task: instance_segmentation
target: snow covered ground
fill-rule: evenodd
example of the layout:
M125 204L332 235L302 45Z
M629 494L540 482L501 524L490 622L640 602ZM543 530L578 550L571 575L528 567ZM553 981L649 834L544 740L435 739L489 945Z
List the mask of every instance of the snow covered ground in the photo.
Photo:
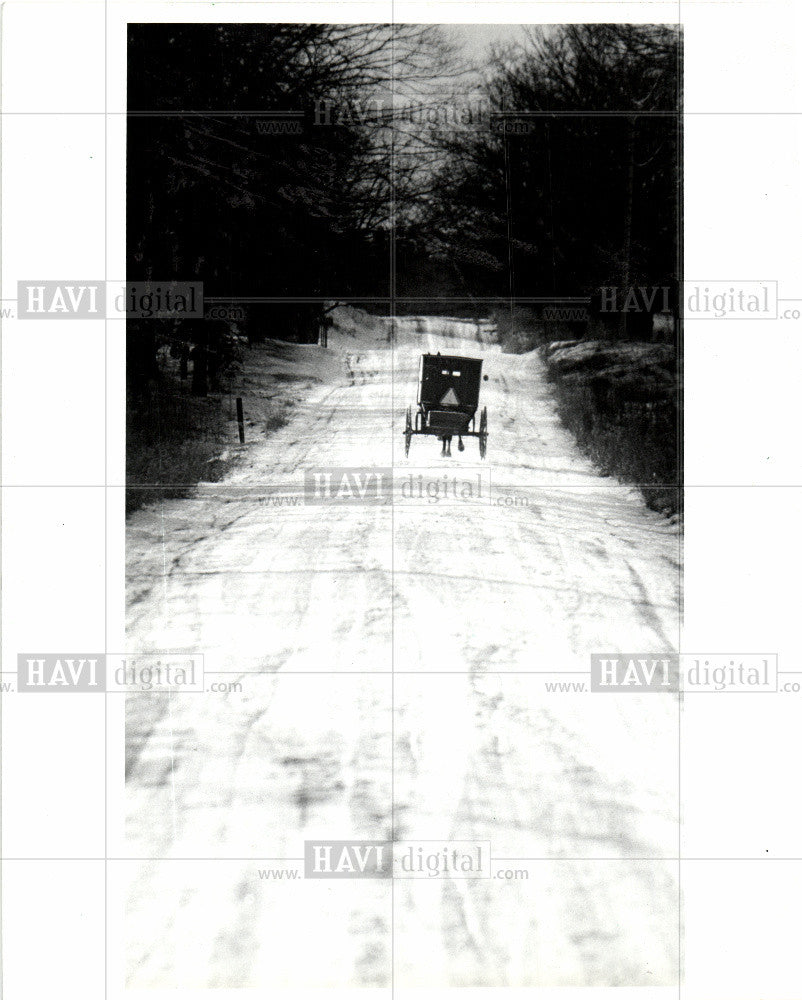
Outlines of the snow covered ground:
M597 475L559 424L537 355L506 356L490 342L486 325L427 317L398 319L390 349L390 320L363 322L354 310L343 310L328 349L297 348L327 358L286 425L252 447L231 478L132 516L128 530L129 651L187 650L204 654L208 688L204 694L140 694L127 696L127 834L129 865L126 925L129 987L480 986L670 986L678 976L677 807L678 702L673 695L593 694L546 685L587 682L590 652L668 652L678 646L680 537L677 528L646 509L637 491ZM310 880L300 877L305 839L490 840L495 870L519 874L484 880ZM445 460L435 439L416 437L406 460L402 434L406 407L415 401L419 354L426 350L483 357L490 437L486 462L480 462L476 439ZM305 503L304 470L333 466L394 468L397 484L394 504L336 506ZM404 496L399 484L440 482L444 476L463 485L481 480L482 496Z

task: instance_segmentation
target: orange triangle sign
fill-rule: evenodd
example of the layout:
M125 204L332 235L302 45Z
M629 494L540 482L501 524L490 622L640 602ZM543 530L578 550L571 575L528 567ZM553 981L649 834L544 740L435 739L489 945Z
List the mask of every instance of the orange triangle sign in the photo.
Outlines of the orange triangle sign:
M459 406L459 400L453 388L450 388L440 401L440 405L450 405Z

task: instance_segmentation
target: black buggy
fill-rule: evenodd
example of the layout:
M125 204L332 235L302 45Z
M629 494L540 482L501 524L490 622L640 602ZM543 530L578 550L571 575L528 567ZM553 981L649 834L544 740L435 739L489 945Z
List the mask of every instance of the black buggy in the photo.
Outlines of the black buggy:
M457 434L459 451L464 450L463 437L478 437L480 458L485 458L488 433L486 406L482 410L477 431L476 427L476 412L478 407L482 364L482 359L453 356L423 354L420 363L417 408L413 424L412 407L408 407L406 414L405 441L405 457L408 453L413 434L434 435L443 442L442 455L450 456L451 437Z

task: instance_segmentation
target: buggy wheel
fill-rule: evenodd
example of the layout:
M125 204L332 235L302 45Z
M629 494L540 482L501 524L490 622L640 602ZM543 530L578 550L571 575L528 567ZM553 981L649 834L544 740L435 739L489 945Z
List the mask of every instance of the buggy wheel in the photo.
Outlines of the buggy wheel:
M487 427L487 410L485 406L481 413L479 431L479 448L480 458L484 459L486 454L487 440L488 436Z
M406 423L404 435L405 437L405 457L408 457L412 434L412 424L411 407L408 407L406 413Z

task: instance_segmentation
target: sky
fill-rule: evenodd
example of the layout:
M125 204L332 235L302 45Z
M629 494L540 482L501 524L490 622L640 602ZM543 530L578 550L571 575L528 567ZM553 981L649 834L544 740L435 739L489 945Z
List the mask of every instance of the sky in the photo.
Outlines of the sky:
M482 62L489 53L492 47L504 45L523 40L525 27L519 24L442 24L441 28L448 37L461 46L466 57L470 61Z

